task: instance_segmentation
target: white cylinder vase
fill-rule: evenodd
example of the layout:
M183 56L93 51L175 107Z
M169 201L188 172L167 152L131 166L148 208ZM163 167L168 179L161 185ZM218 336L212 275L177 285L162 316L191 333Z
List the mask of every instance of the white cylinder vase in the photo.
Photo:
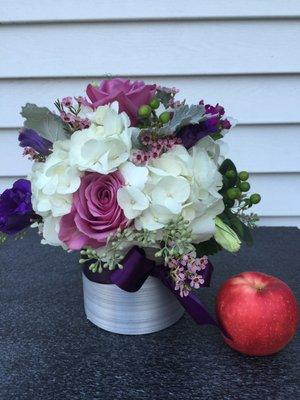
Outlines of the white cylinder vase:
M159 279L149 276L139 291L133 293L127 292L112 284L100 284L91 281L83 275L83 284L84 306L87 319L97 326L108 331L120 334L135 335L152 333L166 328L170 326L180 319L184 312L183 308L172 293L163 284Z

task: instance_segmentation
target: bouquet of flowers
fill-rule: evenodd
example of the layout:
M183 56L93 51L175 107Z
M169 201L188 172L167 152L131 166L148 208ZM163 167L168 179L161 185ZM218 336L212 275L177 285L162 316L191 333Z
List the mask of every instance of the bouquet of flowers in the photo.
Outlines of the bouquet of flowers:
M232 126L232 120L226 118L224 108L218 104L213 106L200 101L196 106L176 99L177 89L118 78L87 85L86 97L66 97L55 102L57 112L32 104L26 104L20 112L25 121L19 135L19 144L32 162L32 169L27 179L18 179L10 189L5 190L0 197L0 229L2 242L8 234L20 237L29 226L37 227L42 237L42 243L80 251L80 262L87 266L91 273L100 274L106 270L122 270L132 248L144 252L145 256L160 265L179 296L188 296L191 290L205 285L209 262L207 257L222 249L234 252L238 251L242 241L251 242L250 228L255 226L257 215L244 212L260 201L259 193L249 196L248 171L238 172L233 162L224 156L226 146L222 139Z

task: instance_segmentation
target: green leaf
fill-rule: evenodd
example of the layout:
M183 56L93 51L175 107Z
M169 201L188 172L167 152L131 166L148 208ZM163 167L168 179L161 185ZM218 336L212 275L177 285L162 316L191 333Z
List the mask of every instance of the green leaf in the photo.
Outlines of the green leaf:
M228 159L225 159L221 165L219 169L219 172L223 175L229 170L234 170L236 173L237 176L237 170L235 165L232 160Z
M168 106L168 104L172 97L172 94L162 90L158 90L155 97L159 99L162 104L166 107Z
M60 117L51 112L48 108L44 107L39 107L34 104L27 103L22 109L21 114L25 121L24 126L32 129L39 133L43 137L49 140L54 143L59 140L64 140L70 137L65 130L67 126L66 126L60 118Z
M211 135L212 139L216 140L215 141L223 138L223 135L220 133L216 133Z
M171 134L175 131L182 126L185 126L189 124L197 124L200 120L204 119L205 109L203 105L184 105L174 109L174 113L172 118L169 123L164 125L159 131L159 135L166 135Z
M197 256L197 257L201 257L205 255L211 255L215 254L219 251L222 250L222 247L216 242L214 238L212 238L207 241L196 244L193 244L196 250Z

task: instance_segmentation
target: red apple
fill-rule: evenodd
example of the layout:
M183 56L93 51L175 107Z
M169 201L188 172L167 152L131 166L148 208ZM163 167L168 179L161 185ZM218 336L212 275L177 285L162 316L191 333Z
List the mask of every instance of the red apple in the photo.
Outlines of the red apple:
M257 272L244 272L229 279L222 285L217 295L216 302L216 313L219 321L231 338L231 339L224 337L226 343L233 348L238 351L248 355L258 356L269 355L277 352L283 348L293 337L296 332L299 318L299 310L295 296L289 287L281 280L272 276Z

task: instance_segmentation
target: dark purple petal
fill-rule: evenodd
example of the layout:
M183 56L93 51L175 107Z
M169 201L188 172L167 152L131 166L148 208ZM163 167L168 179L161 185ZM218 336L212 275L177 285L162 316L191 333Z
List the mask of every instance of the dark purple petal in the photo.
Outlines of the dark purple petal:
M12 188L5 190L0 196L0 231L6 234L14 234L28 227L36 216L32 208L31 199L31 182L25 179L20 179L14 183Z
M29 147L33 149L38 153L45 156L50 155L53 144L52 142L46 139L41 136L35 131L33 129L25 128L20 131L20 132L18 140L20 141L19 145L24 148L25 147Z
M185 126L178 131L177 134L178 137L181 138L183 146L188 149L195 145L198 141L206 136L216 133L219 129L219 121L217 117L213 117L209 119L198 124L192 124Z

